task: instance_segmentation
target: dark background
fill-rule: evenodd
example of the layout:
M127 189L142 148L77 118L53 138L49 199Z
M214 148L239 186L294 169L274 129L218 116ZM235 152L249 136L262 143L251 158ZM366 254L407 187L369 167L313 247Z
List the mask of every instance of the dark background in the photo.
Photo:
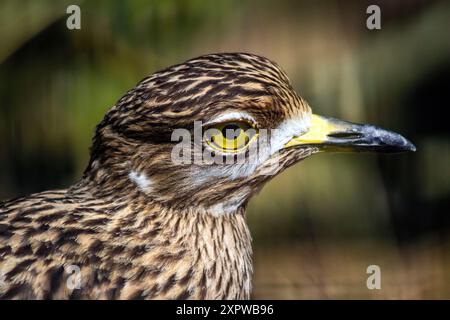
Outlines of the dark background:
M254 298L450 298L450 139L448 110L450 98L450 1L275 1L259 0L173 1L24 1L0 0L0 200L44 190L67 187L80 176L88 160L88 150L95 125L122 94L147 75L157 70L201 54L226 51L245 51L262 55L278 62L289 75L297 91L307 99L315 112L356 122L372 123L400 132L416 144L417 153L394 155L329 154L315 156L295 166L273 180L249 205L249 223L254 237L255 259ZM373 264L380 265L382 274L382 290L368 290L366 286L366 267ZM366 9L371 3L381 6L382 30L366 29ZM81 6L81 30L66 29L66 8L70 3Z

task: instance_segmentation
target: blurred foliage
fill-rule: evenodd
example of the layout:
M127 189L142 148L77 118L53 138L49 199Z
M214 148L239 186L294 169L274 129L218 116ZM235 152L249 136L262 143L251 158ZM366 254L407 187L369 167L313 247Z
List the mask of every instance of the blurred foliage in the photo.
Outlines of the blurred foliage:
M287 1L249 0L183 1L179 0L93 1L27 1L1 0L0 5L0 141L0 199L48 189L67 187L80 176L88 160L88 150L95 126L109 107L142 78L159 69L201 54L225 51L245 51L263 55L277 62L286 70L299 93L308 100L315 112L352 121L377 124L401 132L417 145L417 153L385 156L340 154L314 156L275 178L250 204L249 220L257 246L288 245L294 240L332 242L339 238L351 246L351 239L374 241L392 248L398 243L411 245L419 241L447 242L450 228L450 128L445 113L450 95L450 3L446 1ZM382 7L382 30L369 31L365 26L367 6L375 2ZM70 4L79 4L82 12L82 30L70 31L66 28L66 7Z

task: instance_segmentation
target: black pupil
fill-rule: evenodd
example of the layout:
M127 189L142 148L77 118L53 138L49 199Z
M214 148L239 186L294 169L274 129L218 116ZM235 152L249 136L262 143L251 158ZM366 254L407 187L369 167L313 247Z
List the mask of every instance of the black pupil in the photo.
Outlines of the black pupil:
M234 124L226 124L222 129L222 135L228 139L233 139L237 138L240 134L240 132L241 128L238 125Z

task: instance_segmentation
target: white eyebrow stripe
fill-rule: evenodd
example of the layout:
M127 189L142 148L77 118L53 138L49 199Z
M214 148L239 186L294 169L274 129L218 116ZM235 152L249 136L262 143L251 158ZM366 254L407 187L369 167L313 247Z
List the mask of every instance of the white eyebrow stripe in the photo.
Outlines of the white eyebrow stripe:
M237 120L246 120L251 122L252 123L256 123L255 119L249 114L245 112L237 111L233 111L235 112L230 112L222 114L217 117L212 119L212 120L207 122L206 124L213 124L220 123L228 121Z

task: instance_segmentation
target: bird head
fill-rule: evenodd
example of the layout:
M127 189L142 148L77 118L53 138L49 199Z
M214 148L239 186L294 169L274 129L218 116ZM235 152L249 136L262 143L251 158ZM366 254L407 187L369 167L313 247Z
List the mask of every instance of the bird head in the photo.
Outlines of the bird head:
M148 199L173 208L199 210L216 214L229 213L245 206L250 197L270 179L288 167L313 154L320 152L392 152L415 151L414 145L400 135L374 126L356 124L313 114L307 102L296 93L284 71L274 62L256 55L244 53L228 53L205 55L155 73L141 81L137 86L125 94L108 112L97 128L91 152L91 159L85 174L86 179L95 183L98 189L107 192L120 190L125 194L139 193Z

